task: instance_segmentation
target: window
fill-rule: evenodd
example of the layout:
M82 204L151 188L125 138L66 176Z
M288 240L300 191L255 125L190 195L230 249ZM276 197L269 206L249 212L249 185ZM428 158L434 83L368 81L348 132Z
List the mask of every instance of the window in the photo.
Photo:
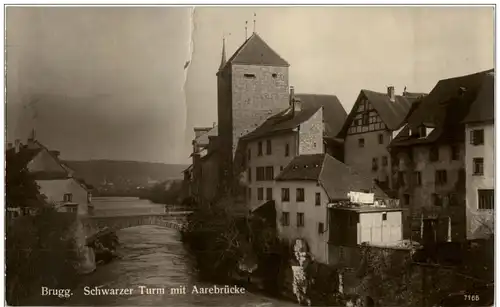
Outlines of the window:
M281 198L283 202L289 202L290 200L290 192L289 188L282 188L281 191Z
M318 234L323 234L325 232L324 229L324 224L323 222L319 222L318 225Z
M264 181L265 179L265 168L263 167L257 167L256 170L256 181Z
M362 118L362 125L366 126L367 125L369 124L369 116L368 112L364 112L366 113L363 113Z
M277 78L277 74L275 73L273 73L272 76L273 78Z
M304 227L305 222L304 219L304 213L297 213L297 227Z
M432 195L432 201L434 206L442 206L442 200L440 196L438 194L434 193Z
M283 171L284 167L282 166L280 166L280 171Z
M272 194L273 190L272 192L272 188L267 188L266 191L266 200L271 200L273 199Z
M378 143L380 144L384 144L384 139L383 134L378 134Z
M459 152L460 154L459 147L457 145L453 145L452 147L451 145L451 160L459 160Z
M470 144L475 145L475 146L484 144L484 131L483 129L479 129L477 130L472 130L470 133Z
M248 199L251 200L252 198L252 193L250 192L252 192L251 188L248 188Z
M296 191L296 201L299 202L304 202L305 200L305 195L304 188L297 188Z
M404 202L404 206L410 206L410 195L408 194L404 194L403 197Z
M247 154L247 158L249 162L251 159L251 149L249 147Z
M372 169L373 171L377 171L378 169L378 158L374 157L376 158L372 158Z
M248 168L248 182L251 182L252 180L252 173L251 168Z
M436 170L435 175L435 180L436 184L440 184L440 185L448 183L447 182L447 171L445 170Z
M387 166L388 164L388 158L387 156L383 156L382 159L382 164L383 166Z
M289 148L290 150L289 145L290 144L286 143L285 148L285 156L287 156L288 158L289 154Z
M486 209L490 210L494 209L494 190L492 189L486 189L482 190L478 190L478 209Z
M282 212L282 225L285 226L289 226L290 223L289 212Z
M262 142L259 141L258 144L258 156L262 156L263 154L262 146Z
M421 172L417 171L413 173L414 178L414 182L415 186L421 186L422 182L421 176Z
M266 153L267 155L271 155L272 153L272 145L271 140L267 140L266 143Z
M427 135L427 130L425 126L420 126L418 130L418 134L420 138L425 138Z
M319 193L315 193L315 204L316 206L320 206L321 204L321 194Z
M269 166L265 168L265 180L271 181L274 180L274 170L273 166Z
M483 175L484 173L484 159L482 158L473 158L473 175Z
M382 213L382 220L385 221L387 220L387 213L383 212L385 213Z
M439 160L439 148L437 147L431 147L430 149L429 156L429 160L434 162Z
M244 74L244 77L250 79L255 79L256 77L256 75L254 74Z
M264 196L264 194L263 196L264 191L262 187L261 187L257 189L258 194L257 199L259 200L263 200Z
M64 202L72 202L72 194L70 193L66 193L68 194L64 194L63 199Z
M360 147L364 147L365 144L364 139L365 138L360 138L358 141L358 146Z

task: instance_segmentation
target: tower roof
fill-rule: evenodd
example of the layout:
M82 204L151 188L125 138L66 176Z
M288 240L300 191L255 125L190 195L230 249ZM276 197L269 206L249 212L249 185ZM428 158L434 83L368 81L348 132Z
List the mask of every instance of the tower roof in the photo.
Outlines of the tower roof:
M226 58L225 43L225 39L224 37L223 42L221 58L221 62L219 68L219 70L222 70L224 67L226 63Z
M227 62L224 66L221 66L221 69L227 65L228 63L235 64L259 65L287 67L290 66L289 63L279 56L257 33L253 33L236 51Z

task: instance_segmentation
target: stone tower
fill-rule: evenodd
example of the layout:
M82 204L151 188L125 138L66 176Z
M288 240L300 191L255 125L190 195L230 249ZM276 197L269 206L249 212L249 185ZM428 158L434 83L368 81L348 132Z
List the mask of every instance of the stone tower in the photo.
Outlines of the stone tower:
M222 59L217 75L218 97L218 142L220 154L220 169L227 175L232 173L232 165L239 138L255 129L270 116L289 107L288 77L289 64L274 51L257 33L253 33L236 51L226 62L225 55L225 44L223 43Z

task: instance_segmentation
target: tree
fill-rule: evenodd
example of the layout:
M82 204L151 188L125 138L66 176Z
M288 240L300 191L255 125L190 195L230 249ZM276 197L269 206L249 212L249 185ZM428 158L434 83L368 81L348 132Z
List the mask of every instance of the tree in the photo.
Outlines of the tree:
M27 168L20 154L11 153L9 152L6 156L6 181L5 185L6 189L6 203L7 207L41 207L43 204L43 199L39 192L39 188L33 176Z

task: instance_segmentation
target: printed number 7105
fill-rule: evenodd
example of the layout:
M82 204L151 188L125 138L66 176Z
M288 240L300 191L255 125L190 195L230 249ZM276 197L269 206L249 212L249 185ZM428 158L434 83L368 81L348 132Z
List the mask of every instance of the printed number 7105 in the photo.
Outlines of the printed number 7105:
M464 300L469 301L479 301L480 297L479 295L464 295Z

